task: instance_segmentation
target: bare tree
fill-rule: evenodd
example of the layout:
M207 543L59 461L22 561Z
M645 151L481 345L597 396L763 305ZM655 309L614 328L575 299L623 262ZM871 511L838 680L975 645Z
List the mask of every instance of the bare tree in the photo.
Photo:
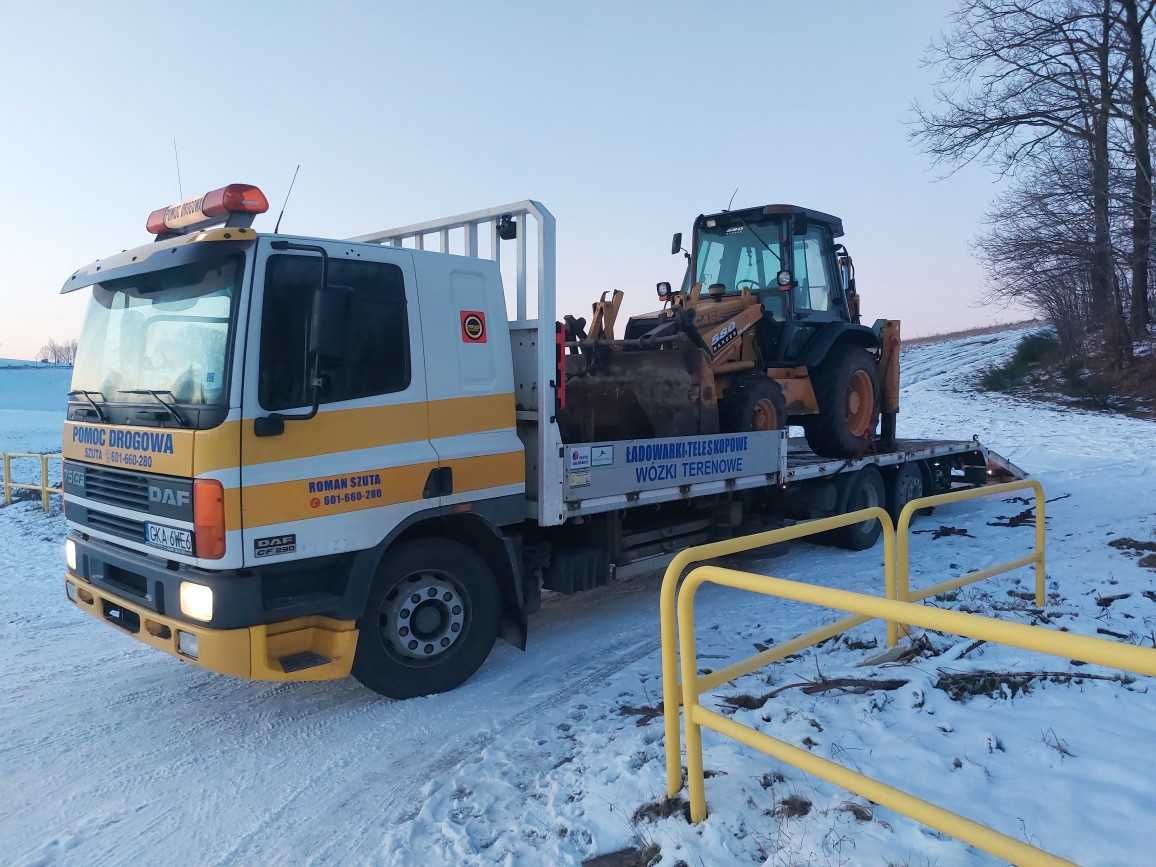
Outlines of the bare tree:
M1052 151L1063 151L1060 161L1087 184L1086 190L1071 191L1090 215L1091 233L1066 238L1090 247L1089 257L1060 257L1060 262L1087 261L1088 317L1094 327L1104 327L1106 345L1120 364L1132 353L1121 305L1112 234L1112 127L1127 63L1120 47L1116 0L962 0L948 35L932 44L927 61L942 71L933 109L916 105L917 125L914 137L939 165L958 166L979 158L994 165L1007 176L1033 175L1020 193L1037 200L1050 178L1038 173ZM1014 237L1024 227L1013 223L1009 234ZM998 260L1007 264L1005 247ZM1037 246L1032 254L1048 256ZM1049 180L1063 187L1056 175Z
M42 346L38 353L40 360L56 364L74 364L76 357L79 342L75 339L60 342L50 338L46 344Z
M1134 159L1134 182L1132 198L1132 238L1130 310L1130 324L1132 337L1144 337L1150 317L1148 303L1148 286L1152 225L1152 164L1149 137L1149 90L1147 80L1151 60L1144 44L1144 27L1152 16L1155 3L1150 2L1142 12L1136 0L1121 0L1124 12L1124 26L1127 36L1128 65L1131 84L1130 95L1130 114Z
M1085 328L1091 307L1093 262L1091 242L1094 232L1090 194L1089 166L1081 149L1056 147L1035 157L1029 169L1022 169L1014 184L999 197L986 217L987 230L977 239L976 250L989 276L992 300L1014 301L1042 314L1055 325L1060 342L1067 355L1077 355L1083 352Z
M72 366L75 362L78 348L78 340L75 338L65 341L61 345L61 362Z

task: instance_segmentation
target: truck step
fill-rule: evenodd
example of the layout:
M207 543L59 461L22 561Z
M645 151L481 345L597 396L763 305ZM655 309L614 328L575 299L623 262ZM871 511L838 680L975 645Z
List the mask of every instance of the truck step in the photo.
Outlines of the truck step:
M312 651L305 651L280 657L279 661L283 671L287 674L323 665L331 662L331 659Z

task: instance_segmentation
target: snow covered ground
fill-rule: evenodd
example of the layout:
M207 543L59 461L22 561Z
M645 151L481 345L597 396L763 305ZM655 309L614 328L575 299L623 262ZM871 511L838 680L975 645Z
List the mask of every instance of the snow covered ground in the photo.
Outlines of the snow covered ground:
M66 603L60 581L63 521L25 502L0 511L0 859L2 863L100 865L172 857L189 864L570 864L629 846L657 846L662 865L992 864L987 856L711 733L704 734L709 819L698 827L664 811L662 739L657 645L657 578L639 579L570 599L551 599L532 620L528 653L501 644L473 680L452 694L404 702L384 701L353 682L277 685L238 682L181 665L79 614ZM929 634L929 650L906 664L856 669L883 635L879 625L865 625L844 638L714 691L713 706L749 724L1083 864L1149 863L1156 836L1155 692L1147 681L1097 680L1115 671L1007 650ZM1136 546L1109 547L1111 539L1156 540L1156 424L972 392L967 379L1015 346L1017 333L913 347L904 354L903 436L978 436L1041 479L1055 501L1049 505L1049 624L1088 634L1104 628L1151 647L1156 626L1156 571L1141 567ZM1026 506L996 499L939 509L915 528L959 527L972 535L914 535L912 584L918 586L1027 551L1032 529L997 525ZM698 604L700 666L715 667L835 618L830 612L707 586ZM747 560L743 567L878 594L879 549L858 554L799 544L776 557ZM945 604L1032 623L1029 569L965 589ZM981 670L1065 673L1053 679L1007 679L991 693L953 699L940 676ZM902 687L859 694L807 694L793 686L821 675L902 679ZM61 418L16 424L0 415L0 450L14 437L54 439Z

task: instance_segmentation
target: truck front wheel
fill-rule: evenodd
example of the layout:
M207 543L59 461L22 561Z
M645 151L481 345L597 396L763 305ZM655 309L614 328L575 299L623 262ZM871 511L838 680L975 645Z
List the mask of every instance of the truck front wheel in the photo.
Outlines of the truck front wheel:
M403 543L386 555L374 579L365 612L361 619L353 675L365 686L390 698L402 699L452 690L467 680L483 663L496 641L500 619L499 592L493 572L476 552L460 543L446 539L419 539Z

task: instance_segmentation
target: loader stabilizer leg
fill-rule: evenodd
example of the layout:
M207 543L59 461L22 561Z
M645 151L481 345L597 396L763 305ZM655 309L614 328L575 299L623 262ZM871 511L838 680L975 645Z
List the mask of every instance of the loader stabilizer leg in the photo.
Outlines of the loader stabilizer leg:
M893 451L897 449L896 425L897 413L891 412L881 414L880 427L880 449L884 451Z
M880 336L881 408L880 435L880 446L885 450L893 450L897 447L896 424L900 398L900 352L901 344L899 320L883 320L879 332Z

